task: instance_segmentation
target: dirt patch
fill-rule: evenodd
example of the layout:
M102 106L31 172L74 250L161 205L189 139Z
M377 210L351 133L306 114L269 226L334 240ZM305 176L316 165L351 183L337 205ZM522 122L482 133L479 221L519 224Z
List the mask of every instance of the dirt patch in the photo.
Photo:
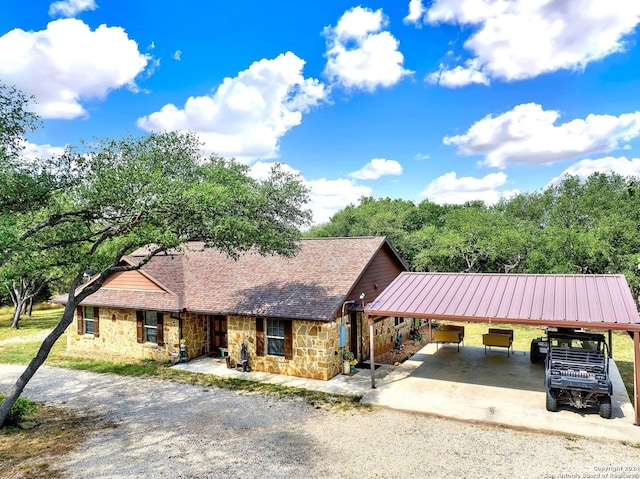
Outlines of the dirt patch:
M30 416L25 418L25 422L31 423L31 427L26 429L14 428L6 428L0 429L0 476L4 478L40 478L53 479L62 477L61 473L50 468L51 463L55 463L56 459L72 451L91 432L105 426L105 423L78 412L74 413L62 408L47 406L42 406Z
M428 331L421 331L422 336L422 340L417 342L413 340L406 339L403 341L401 349L392 349L380 355L375 357L376 363L391 364L402 363L414 355L430 342L427 339Z

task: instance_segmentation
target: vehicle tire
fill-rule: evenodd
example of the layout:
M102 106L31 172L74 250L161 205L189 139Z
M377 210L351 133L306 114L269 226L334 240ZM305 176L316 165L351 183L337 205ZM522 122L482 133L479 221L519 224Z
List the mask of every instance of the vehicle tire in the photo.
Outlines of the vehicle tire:
M612 417L612 407L611 400L610 396L602 396L600 399L599 414L602 418L609 419Z
M538 344L539 340L534 338L531 342L530 349L530 359L531 363L536 363L539 361L538 354L539 350L538 349Z
M546 355L540 352L540 348L539 344L543 340L540 338L536 338L531 341L530 350L530 359L531 363L540 363L544 362Z
M557 396L557 391L553 389L548 388L546 394L546 407L547 411L554 412L558 411Z

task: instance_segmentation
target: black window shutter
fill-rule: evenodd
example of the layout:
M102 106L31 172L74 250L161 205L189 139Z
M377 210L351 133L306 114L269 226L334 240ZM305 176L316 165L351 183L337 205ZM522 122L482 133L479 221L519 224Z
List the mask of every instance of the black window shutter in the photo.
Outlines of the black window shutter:
M163 313L157 313L157 344L162 347L165 343L164 342L164 336L163 317Z
M285 359L293 359L293 348L292 325L292 320L288 320L284 322L284 355Z
M99 308L95 306L94 311L94 337L96 337L96 338L100 336L99 327Z
M139 343L143 343L144 341L143 333L144 313L141 311L137 311L136 314L136 320L137 342Z
M265 356L265 345L264 322L264 318L256 318L256 356Z
M82 306L78 306L76 310L77 314L77 333L80 335L84 334L83 308Z

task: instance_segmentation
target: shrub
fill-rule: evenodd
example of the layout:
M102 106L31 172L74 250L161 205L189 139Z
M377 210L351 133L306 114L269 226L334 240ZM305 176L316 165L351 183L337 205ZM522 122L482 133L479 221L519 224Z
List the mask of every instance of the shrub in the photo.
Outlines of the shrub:
M4 427L12 427L17 425L24 420L24 417L36 410L38 406L35 402L19 397L14 404L7 417L5 421ZM4 401L4 395L0 394L0 402Z

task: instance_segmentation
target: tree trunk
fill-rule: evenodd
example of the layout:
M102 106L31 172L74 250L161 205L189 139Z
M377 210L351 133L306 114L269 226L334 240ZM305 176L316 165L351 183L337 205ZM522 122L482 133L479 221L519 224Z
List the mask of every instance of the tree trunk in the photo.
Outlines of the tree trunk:
M69 299L60 322L56 326L43 342L35 358L34 357L23 373L9 391L4 400L0 405L0 428L4 424L9 412L27 384L42 364L43 364L55 343L65 331L67 327L71 324L74 318L76 306L80 302L75 296L70 294Z
M14 307L14 316L12 326L15 330L19 328L20 314L26 315L29 308L29 316L31 316L31 309L34 297L40 292L47 282L45 281L40 282L40 284L36 289L35 282L26 278L22 278L19 285L15 282L13 282L12 287L8 288Z
M14 312L13 319L11 327L14 329L18 329L19 327L20 316L22 311L23 307L22 297L18 296L15 301L16 301L14 305Z

